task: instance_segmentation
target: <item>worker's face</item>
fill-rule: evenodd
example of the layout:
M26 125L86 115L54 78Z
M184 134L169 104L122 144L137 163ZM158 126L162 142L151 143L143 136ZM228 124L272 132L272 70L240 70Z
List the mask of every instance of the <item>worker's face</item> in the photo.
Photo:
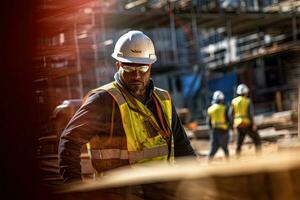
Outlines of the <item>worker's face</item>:
M127 87L133 95L137 96L141 96L145 94L146 90L150 77L151 65L146 64L142 64L124 63L117 62L116 64L122 81Z

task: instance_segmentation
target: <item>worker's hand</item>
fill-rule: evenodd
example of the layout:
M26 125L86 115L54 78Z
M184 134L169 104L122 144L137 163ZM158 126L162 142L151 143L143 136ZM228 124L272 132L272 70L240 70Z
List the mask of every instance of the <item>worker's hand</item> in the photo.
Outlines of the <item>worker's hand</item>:
M255 131L257 131L257 127L254 123L252 126L252 130Z

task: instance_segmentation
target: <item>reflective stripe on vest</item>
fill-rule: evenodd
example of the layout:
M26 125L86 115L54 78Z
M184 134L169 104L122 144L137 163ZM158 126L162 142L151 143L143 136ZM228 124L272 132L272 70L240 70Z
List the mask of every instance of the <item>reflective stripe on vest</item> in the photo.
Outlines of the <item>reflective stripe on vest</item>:
M167 141L161 135L165 135L155 118L150 110L139 101L134 98L134 101L119 90L120 86L116 85L118 83L110 83L95 90L106 90L115 100L119 108L121 114L123 126L126 136L127 146L127 150L113 149L100 149L96 147L91 147L92 159L111 159L115 158L122 159L129 159L130 164L146 162L153 160L167 160L169 152ZM158 100L169 128L171 127L172 117L172 106L170 97L166 91L155 88L154 93ZM168 160L174 160L174 151L173 138L170 134L171 142L171 155ZM152 135L148 133L152 131Z
M232 105L234 113L234 126L237 127L246 126L250 125L250 120L248 114L248 112L250 104L250 99L244 96L238 96L232 100Z
M138 161L144 159L151 159L157 157L163 156L167 154L168 154L168 150L167 146L160 146L158 147L157 147L149 149L145 149L141 151L133 152L128 152L127 150L115 149L100 149L96 150L96 149L91 150L91 154L94 160L95 159L129 159L133 161Z
M214 104L208 108L208 114L210 117L212 128L215 128L227 130L228 129L228 125L225 117L226 115L226 109L225 105L221 104Z
M92 149L91 151L91 155L93 159L128 159L128 152L127 150L115 149Z

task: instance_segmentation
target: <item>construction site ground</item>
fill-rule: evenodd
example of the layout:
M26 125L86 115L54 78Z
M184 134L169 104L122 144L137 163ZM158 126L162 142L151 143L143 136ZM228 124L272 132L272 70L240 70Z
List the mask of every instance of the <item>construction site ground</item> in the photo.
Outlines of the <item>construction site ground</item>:
M262 151L259 153L262 155L270 155L282 151L287 151L291 150L300 149L299 140L297 136L288 135L284 137L273 142L262 140ZM255 147L248 135L245 139L245 143L242 147L242 152L240 156L236 156L236 140L231 140L228 146L229 148L230 157L229 160L234 159L239 159L242 161L252 157L258 155L255 150ZM207 156L209 153L210 148L210 144L209 140L199 139L191 139L191 143L194 149L199 156L199 160L203 162L203 163L207 163ZM226 161L223 150L220 147L214 158L210 163L210 164L227 162Z

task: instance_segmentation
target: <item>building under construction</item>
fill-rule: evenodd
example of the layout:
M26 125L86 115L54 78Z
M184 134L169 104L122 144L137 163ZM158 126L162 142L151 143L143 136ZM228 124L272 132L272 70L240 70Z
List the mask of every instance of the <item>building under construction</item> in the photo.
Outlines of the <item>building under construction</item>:
M193 111L192 118L201 118L205 116L205 110L210 103L210 97L215 89L222 89L225 93L227 103L233 97L236 85L241 82L249 85L257 113L273 112L287 110L296 110L297 86L299 79L298 43L299 33L299 1L265 1L261 0L237 1L132 1L95 1L91 0L65 1L41 1L38 12L38 39L35 64L38 75L36 82L36 91L42 114L47 118L54 108L64 100L81 98L91 89L111 81L116 70L111 55L116 39L126 31L135 29L143 31L153 39L156 46L158 59L153 68L153 78L156 84L170 91L178 108L186 107Z
M236 88L239 83L246 83L250 89L250 95L254 104L257 123L261 130L266 129L264 137L274 139L274 132L280 130L276 136L288 135L293 138L297 133L296 119L298 106L298 91L300 79L300 16L300 1L288 0L108 0L47 0L40 1L37 11L37 19L38 35L34 60L34 65L37 76L35 82L35 91L39 107L40 124L45 128L41 132L40 143L45 146L39 149L39 154L56 152L57 146L46 146L57 142L57 137L63 129L56 130L55 137L51 139L54 130L49 128L55 118L53 110L65 100L73 99L73 103L83 98L90 90L112 81L116 69L114 61L111 57L115 43L120 36L130 30L141 30L153 40L158 58L152 69L152 78L157 86L169 91L178 111L183 113L183 123L196 122L199 129L193 131L201 134L207 131L204 126L207 108L210 104L212 94L216 90L222 90L226 96L225 101L228 105L235 95ZM48 166L48 171L58 170ZM91 173L87 169L86 174Z

